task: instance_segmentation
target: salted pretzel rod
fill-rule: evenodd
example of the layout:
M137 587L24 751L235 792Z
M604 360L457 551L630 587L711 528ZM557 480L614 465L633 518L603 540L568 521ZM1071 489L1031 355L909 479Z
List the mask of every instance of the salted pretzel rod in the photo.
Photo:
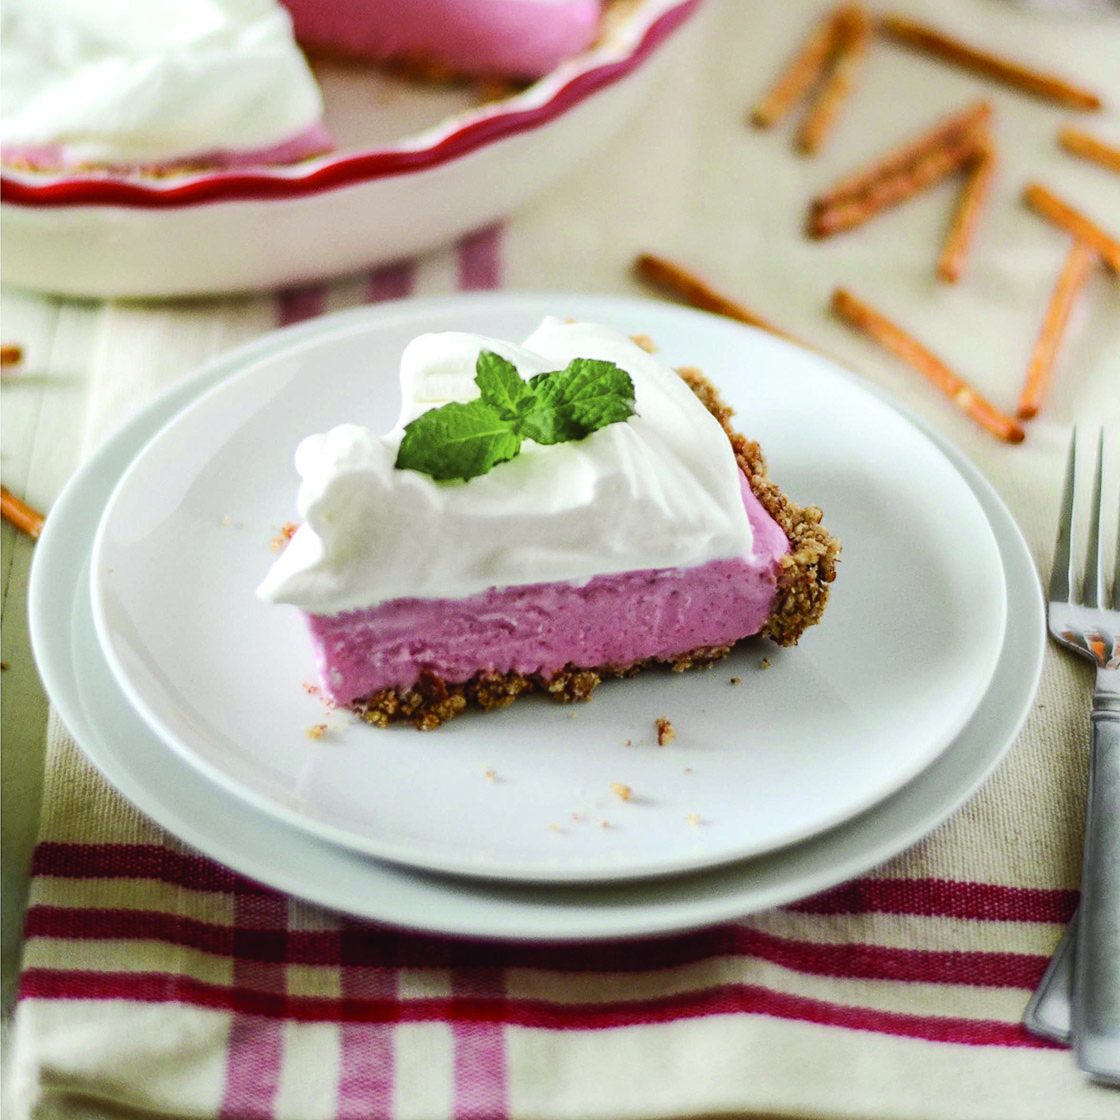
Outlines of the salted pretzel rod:
M1120 242L1083 214L1065 202L1041 184L1031 183L1024 189L1024 199L1029 206L1042 216L1095 249L1114 272L1120 273Z
M806 154L814 153L830 132L841 110L851 94L862 68L871 44L871 23L860 5L850 5L838 14L832 66L820 88L798 133L797 145Z
M820 197L811 203L807 231L812 238L823 238L855 228L885 210L907 200L959 169L974 157L981 140L974 131L951 135L949 139L923 152L905 168L872 181L863 193L839 198L830 202Z
M11 493L7 488L0 486L0 516L6 521L35 540L39 538L44 522L44 516Z
M718 292L701 279L681 266L651 254L642 254L635 262L635 270L640 277L677 296L693 307L730 318L764 330L788 341L803 345L799 340L742 305Z
M1024 429L1016 420L1004 414L979 394L944 363L904 330L843 288L837 288L832 296L832 308L843 319L907 362L952 400L959 408L998 438L1011 443L1020 443L1025 437Z
M847 9L843 7L830 13L816 24L800 51L792 58L773 84L751 111L749 119L757 127L766 128L778 123L805 94L814 81L819 79L842 31L842 22Z
M20 346L12 344L9 344L0 346L0 367L8 367L21 363L23 356L23 352Z
M1066 259L1046 310L1041 330L1030 359L1024 384L1018 403L1017 414L1020 419L1030 419L1037 415L1050 384L1055 357L1078 292L1091 265L1096 257L1095 250L1083 242L1075 241Z
M1120 172L1120 149L1074 127L1066 125L1059 130L1058 137L1060 145L1070 153L1098 164L1113 171Z
M942 248L937 267L938 277L947 283L955 283L962 273L968 249L990 190L997 162L993 145L990 140L983 143L971 160L966 181L960 194L951 225Z
M879 21L879 29L889 37L905 45L917 48L944 61L984 76L993 78L1041 98L1082 110L1097 110L1103 103L1095 92L1075 85L1060 77L1049 74L971 46L953 37L901 15L885 15Z

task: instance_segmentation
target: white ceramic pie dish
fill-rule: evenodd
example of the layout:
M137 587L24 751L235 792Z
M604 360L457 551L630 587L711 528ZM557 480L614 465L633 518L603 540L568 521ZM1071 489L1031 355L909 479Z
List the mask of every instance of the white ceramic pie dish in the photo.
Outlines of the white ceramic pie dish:
M488 105L471 105L472 95L460 89L410 85L365 68L325 68L321 73L329 126L340 144L337 152L295 166L184 174L160 178L99 173L3 171L0 216L6 282L31 289L81 297L169 297L256 289L304 282L414 255L503 217L605 143L646 96L674 32L699 8L701 0L644 0L604 45L565 63L521 93Z

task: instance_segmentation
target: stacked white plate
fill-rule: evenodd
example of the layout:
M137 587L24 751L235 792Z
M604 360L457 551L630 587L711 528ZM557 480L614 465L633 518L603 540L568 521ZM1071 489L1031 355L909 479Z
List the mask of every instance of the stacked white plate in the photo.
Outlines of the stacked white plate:
M570 295L481 294L402 302L330 316L272 334L221 358L147 406L88 459L55 506L36 554L30 593L33 646L46 687L75 738L112 783L154 820L195 848L254 879L331 908L407 927L476 936L555 940L637 936L701 926L803 897L868 870L921 838L975 791L1014 740L1037 687L1044 637L1041 597L1031 558L1010 514L973 467L937 435L821 357L736 323L653 302ZM680 674L656 671L602 686L588 705L566 706L533 696L502 712L468 714L432 733L370 727L326 706L314 691L311 651L296 611L259 602L253 590L271 562L270 541L294 512L293 449L303 436L347 421L387 430L398 412L397 359L407 340L428 330L463 330L520 340L547 314L597 321L654 338L668 364L700 366L737 411L739 427L762 444L774 478L797 503L820 505L845 551L824 621L790 651L748 640L714 669ZM660 716L672 721L677 738L659 747L654 724Z

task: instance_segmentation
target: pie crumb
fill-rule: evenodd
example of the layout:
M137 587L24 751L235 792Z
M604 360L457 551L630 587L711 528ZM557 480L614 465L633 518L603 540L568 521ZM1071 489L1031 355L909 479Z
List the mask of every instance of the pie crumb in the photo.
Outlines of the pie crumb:
M492 782L496 780L496 769L489 767L484 770L484 776L486 780Z
M632 795L632 788L620 782L613 782L610 787L611 791L623 801L627 801L631 799Z
M741 684L741 677L733 677L729 679L731 685L737 685Z
M327 723L318 723L308 728L305 733L309 738L317 740L323 738L327 731Z
M274 537L270 543L270 547L273 552L280 552L285 548L298 527L296 523L292 522L285 522L281 527L279 533Z
M764 657L760 663L760 668L764 670L769 668L771 665L771 661L768 657Z
M695 813L690 813L685 816L686 823L692 826L697 826L701 823L701 819L699 815Z
M655 720L655 724L657 731L657 741L659 746L663 746L673 741L676 737L676 733L674 727L667 718L661 717Z

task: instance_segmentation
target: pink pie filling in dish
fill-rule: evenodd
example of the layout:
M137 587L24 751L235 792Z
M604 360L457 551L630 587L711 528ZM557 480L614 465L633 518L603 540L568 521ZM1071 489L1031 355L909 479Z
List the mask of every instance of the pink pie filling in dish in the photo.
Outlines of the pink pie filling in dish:
M385 689L409 690L427 673L447 683L462 683L481 673L538 675L546 681L564 667L627 667L646 660L671 661L686 651L725 647L761 631L777 599L780 562L790 549L789 540L740 475L741 491L754 536L751 556L714 560L689 568L636 571L597 576L583 583L558 582L496 588L460 600L404 598L334 615L306 614L323 689L331 701L344 706Z
M400 61L443 68L457 75L535 78L547 74L564 59L588 48L598 33L601 0L330 0L283 0L292 17L296 38L307 48L367 61Z

